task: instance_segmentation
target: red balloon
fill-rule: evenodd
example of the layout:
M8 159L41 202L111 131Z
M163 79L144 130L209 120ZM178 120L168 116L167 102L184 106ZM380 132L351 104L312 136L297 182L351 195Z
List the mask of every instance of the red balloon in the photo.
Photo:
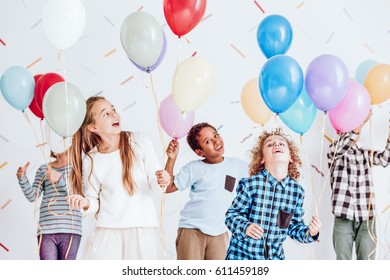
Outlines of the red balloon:
M48 89L53 85L59 82L63 82L64 80L59 74L53 73L49 73L42 75L37 81L35 86L34 97L36 101L37 105L41 112L43 112L42 108L43 99ZM43 117L43 113L42 114L42 119Z
M179 37L186 34L192 30L201 20L204 15L206 8L206 0L165 0L163 5L164 9L164 14L168 24L174 34L178 35Z
M42 75L43 74L38 74L34 76L35 84L34 92L34 96L32 101L29 106L29 108L34 115L41 119L43 119L44 118L42 110L39 107L36 100L37 93L36 86L38 80Z

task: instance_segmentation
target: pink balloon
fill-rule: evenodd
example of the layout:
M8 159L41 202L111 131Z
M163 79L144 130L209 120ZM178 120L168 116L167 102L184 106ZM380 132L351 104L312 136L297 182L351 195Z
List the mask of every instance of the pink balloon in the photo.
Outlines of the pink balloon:
M332 125L338 133L348 132L356 128L364 122L368 115L370 110L370 106L371 102L369 94L365 87L354 80L350 78L350 82L344 97L338 105L333 109L329 111L329 118Z
M195 111L187 112L183 112L179 109L174 101L172 94L170 94L161 102L159 110L159 114L161 125L164 130L170 137L178 139L186 135L192 126L194 122L195 116Z

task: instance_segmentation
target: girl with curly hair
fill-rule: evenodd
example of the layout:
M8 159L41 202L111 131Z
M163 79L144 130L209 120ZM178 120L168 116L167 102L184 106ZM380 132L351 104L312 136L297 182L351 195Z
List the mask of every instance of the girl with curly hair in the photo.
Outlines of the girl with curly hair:
M298 154L298 149L292 140L278 130L274 132L264 132L259 138L256 145L252 150L252 160L250 164L250 177L241 179L237 188L237 195L227 212L225 222L232 234L226 259L238 259L242 260L261 259L285 259L283 243L288 236L302 243L308 243L318 240L321 223L318 217L314 216L308 227L303 220L304 211L302 207L304 199L304 190L297 181L300 175L298 169L302 164Z

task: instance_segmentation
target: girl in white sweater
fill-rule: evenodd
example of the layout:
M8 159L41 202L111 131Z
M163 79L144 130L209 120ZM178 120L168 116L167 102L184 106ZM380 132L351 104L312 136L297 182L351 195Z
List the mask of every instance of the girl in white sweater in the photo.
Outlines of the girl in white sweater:
M138 133L127 132L121 131L120 118L113 105L102 97L90 97L87 101L87 112L82 126L73 137L72 150L72 161L73 165L70 177L73 189L73 195L68 196L67 200L71 207L82 209L86 212L94 214L97 222L97 227L90 238L85 258L90 259L157 259L162 258L162 251L159 241L158 220L152 197L152 190L170 184L170 176L165 170L161 170L153 145L147 137Z

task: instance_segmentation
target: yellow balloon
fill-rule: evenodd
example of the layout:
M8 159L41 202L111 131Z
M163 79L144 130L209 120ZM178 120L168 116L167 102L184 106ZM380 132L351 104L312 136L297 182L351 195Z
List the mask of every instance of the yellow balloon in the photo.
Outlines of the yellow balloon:
M241 104L245 112L251 120L252 119L256 123L262 125L269 121L273 114L272 112L266 105L261 97L257 78L250 80L245 84L242 90L241 95Z
M390 65L386 64L378 64L371 69L367 74L365 79L364 84L370 95L371 100L371 104L379 104L385 101L390 98Z

